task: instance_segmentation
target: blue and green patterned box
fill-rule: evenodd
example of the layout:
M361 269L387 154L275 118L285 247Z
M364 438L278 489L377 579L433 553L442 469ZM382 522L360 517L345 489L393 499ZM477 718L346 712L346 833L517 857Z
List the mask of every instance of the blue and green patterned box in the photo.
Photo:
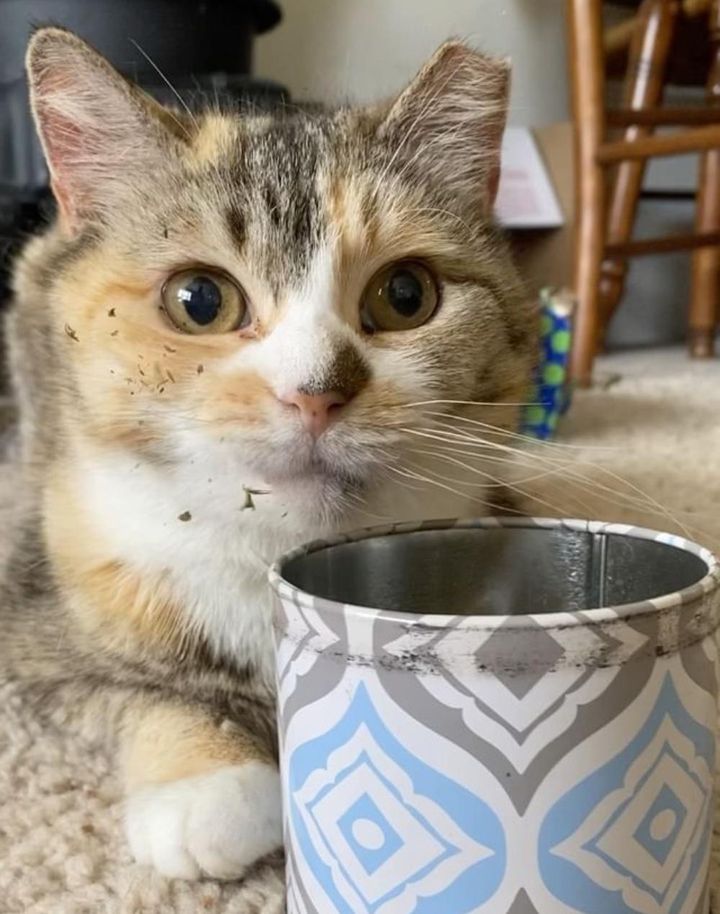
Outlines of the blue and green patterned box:
M571 384L569 378L569 363L572 338L572 318L574 307L574 298L569 291L546 288L541 291L539 304L540 334L540 353L534 376L534 384L531 396L521 415L521 433L543 440L551 438L555 433L560 417L568 410L571 399Z

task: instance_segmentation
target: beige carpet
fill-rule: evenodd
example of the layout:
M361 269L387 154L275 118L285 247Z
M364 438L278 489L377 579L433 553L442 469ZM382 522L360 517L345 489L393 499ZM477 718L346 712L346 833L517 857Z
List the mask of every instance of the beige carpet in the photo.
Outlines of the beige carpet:
M89 752L62 733L43 731L18 702L11 684L0 685L0 914L272 914L282 911L282 893L277 869L266 868L242 885L168 883L130 861L120 830L120 796L107 759ZM622 377L606 387L578 395L571 414L564 422L562 440L571 447L541 453L545 469L561 458L571 473L589 478L589 486L542 484L542 510L642 521L656 527L691 530L694 537L712 546L720 546L720 361L693 365L676 351L621 356L603 360L602 371L609 382L616 373ZM11 499L12 486L0 476L0 507ZM614 474L624 476L630 484L621 484ZM720 886L720 865L713 883Z

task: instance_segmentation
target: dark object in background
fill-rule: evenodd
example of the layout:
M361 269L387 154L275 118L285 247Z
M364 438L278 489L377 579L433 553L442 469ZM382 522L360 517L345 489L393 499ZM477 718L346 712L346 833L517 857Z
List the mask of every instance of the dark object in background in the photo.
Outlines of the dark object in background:
M7 418L7 405L3 396L8 384L8 372L5 357L3 314L3 306L8 299L7 278L13 256L22 242L42 223L54 216L55 204L50 188L46 187L32 191L0 186L0 461L3 455L3 431Z
M0 310L7 295L6 279L9 262L20 241L47 217L49 198L46 169L29 110L24 62L29 35L38 23L51 23L70 28L106 55L117 68L164 103L180 104L157 70L163 74L190 107L201 98L209 97L221 105L248 102L256 106L282 104L288 97L284 87L251 77L254 36L275 27L282 15L274 0L0 0Z

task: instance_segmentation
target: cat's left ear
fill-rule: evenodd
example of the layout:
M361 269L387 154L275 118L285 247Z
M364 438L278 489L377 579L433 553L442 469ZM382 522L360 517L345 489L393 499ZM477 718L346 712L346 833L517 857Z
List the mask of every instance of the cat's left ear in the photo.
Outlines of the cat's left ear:
M182 122L126 80L104 58L77 36L60 28L49 27L36 31L29 44L26 61L33 113L44 150L63 224L73 232L86 222L102 218L104 212L111 209L123 187L131 186L138 174L162 166L163 155L172 154L172 146L181 140L184 129Z
M510 83L510 65L508 60L484 56L456 40L442 46L391 106L380 128L380 134L391 146L391 152L398 164L411 160L421 173L462 196L464 200L488 215L494 202L499 182L501 142L506 121Z

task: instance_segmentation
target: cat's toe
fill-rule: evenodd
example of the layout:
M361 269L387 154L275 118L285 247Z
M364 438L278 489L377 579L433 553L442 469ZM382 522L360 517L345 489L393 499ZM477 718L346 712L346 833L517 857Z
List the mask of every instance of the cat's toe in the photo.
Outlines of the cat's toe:
M129 797L126 810L126 830L131 851L137 862L153 866L164 876L187 879L198 879L201 874L200 867L185 847L184 833L187 814L187 780L152 787L137 792Z
M256 762L244 766L222 769L211 776L203 786L204 796L193 803L185 826L188 845L203 872L215 878L234 878L241 874L254 862L279 847L282 842L281 795L279 774L276 769L268 765Z
M127 803L126 828L131 851L138 862L152 865L162 874L170 877L196 879L203 875L220 879L239 878L253 862L280 846L282 839L280 784L277 769L260 762L251 762L244 765L221 768L211 773L142 789L131 795Z

